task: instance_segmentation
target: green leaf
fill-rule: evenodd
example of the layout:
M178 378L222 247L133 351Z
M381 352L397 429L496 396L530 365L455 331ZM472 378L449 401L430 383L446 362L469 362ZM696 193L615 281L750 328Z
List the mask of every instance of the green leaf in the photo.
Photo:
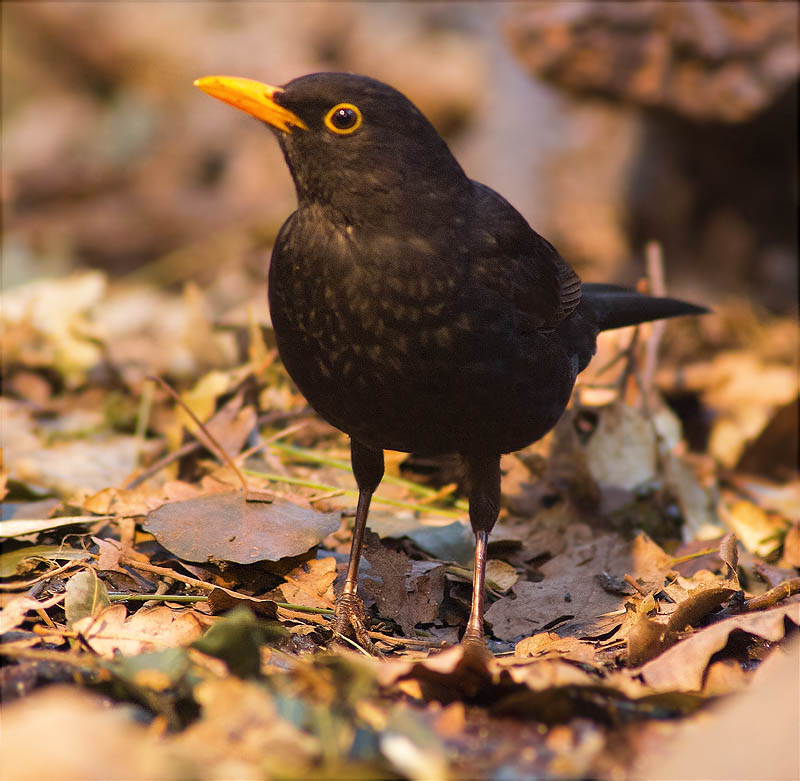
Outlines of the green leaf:
M258 619L247 607L241 606L233 609L220 621L212 626L204 636L192 645L198 650L221 659L226 662L230 671L240 677L248 677L257 675L260 668L260 646L270 641L275 641L288 635L287 631L277 622L271 622Z
M87 560L91 558L90 554L85 551L65 547L61 545L38 545L36 546L26 546L5 552L0 555L0 577L5 578L19 574L19 565L26 560L35 558L53 560Z
M79 619L89 616L94 617L111 604L105 584L98 577L93 569L87 568L74 575L68 582L66 588L65 610L68 628Z

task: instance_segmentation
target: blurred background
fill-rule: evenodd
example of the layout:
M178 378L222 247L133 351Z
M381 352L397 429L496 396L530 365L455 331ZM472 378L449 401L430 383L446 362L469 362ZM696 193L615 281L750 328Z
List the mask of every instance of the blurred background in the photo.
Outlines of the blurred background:
M259 123L192 88L196 76L231 73L277 84L316 70L352 70L390 82L417 103L447 139L468 173L504 194L587 280L633 284L644 275L644 245L651 239L662 244L668 292L713 305L717 316L676 328L693 329L681 352L700 362L734 349L735 358L667 393L685 421L724 384L733 396L711 403L718 418L738 409L737 434L717 444L714 454L731 464L781 405L790 404L789 430L794 429L797 343L797 160L798 6L794 3L715 3L699 1L683 3L169 3L38 2L2 4L2 159L4 355L15 394L46 398L52 388L98 382L112 369L134 391L149 371L187 380L209 369L234 365L248 317L266 324L266 272L272 240L294 205L294 190L277 144ZM50 368L57 370L44 390L40 381ZM709 421L693 443L704 447ZM797 457L791 444L782 460Z
M269 241L293 205L293 189L276 144L260 125L211 101L190 86L196 76L218 73L242 75L277 84L315 70L347 70L373 75L408 93L447 138L469 174L502 192L589 279L634 281L641 272L643 242L654 238L663 244L671 288L714 299L728 293L744 294L775 313L790 311L797 302L797 6L792 3L537 3L533 4L161 3L42 3L3 4L3 177L5 286L82 265L100 268L115 276L137 272L190 245L204 262L160 270L166 277L187 275L202 283L242 266L262 280Z

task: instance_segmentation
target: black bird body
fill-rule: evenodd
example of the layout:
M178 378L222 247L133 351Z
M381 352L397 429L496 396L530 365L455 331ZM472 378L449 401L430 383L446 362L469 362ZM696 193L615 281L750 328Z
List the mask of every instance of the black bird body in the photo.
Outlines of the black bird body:
M422 453L512 452L539 438L554 425L567 403L578 369L584 367L594 348L596 325L576 311L565 324L556 301L549 321L541 317L534 291L526 302L523 291L540 275L544 281L558 257L547 242L532 234L530 251L505 254L501 223L490 223L494 193L467 180L467 188L481 195L446 208L450 226L430 235L411 226L402 234L388 234L369 226L354 227L327 210L322 223L316 206L300 207L285 225L274 247L269 279L270 310L280 352L286 368L313 407L328 421L371 447Z
M279 88L227 77L210 77L197 83L207 92L265 120L276 133L296 185L298 205L277 236L269 272L270 311L280 354L292 379L321 416L351 436L354 472L361 492L345 592L337 604L338 630L353 629L360 640L368 643L356 595L357 562L370 498L383 473L383 448L425 454L458 453L464 457L472 484L469 515L477 538L475 595L466 640L482 642L483 569L486 540L499 511L499 455L523 448L549 431L564 411L578 373L590 362L599 330L704 310L673 299L649 298L608 285L584 285L551 244L537 234L508 202L489 188L468 178L427 119L401 93L375 80L349 74L311 74Z

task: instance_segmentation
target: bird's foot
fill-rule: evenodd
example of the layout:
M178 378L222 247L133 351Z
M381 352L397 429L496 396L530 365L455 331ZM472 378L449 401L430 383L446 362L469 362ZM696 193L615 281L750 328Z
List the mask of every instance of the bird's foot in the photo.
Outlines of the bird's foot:
M473 663L480 667L485 667L492 656L486 644L483 633L475 630L468 627L462 639L461 644L463 649L465 661Z
M332 628L337 639L346 638L354 639L365 650L372 653L374 648L366 627L366 617L363 602L356 594L343 593L337 598L335 608L335 615Z

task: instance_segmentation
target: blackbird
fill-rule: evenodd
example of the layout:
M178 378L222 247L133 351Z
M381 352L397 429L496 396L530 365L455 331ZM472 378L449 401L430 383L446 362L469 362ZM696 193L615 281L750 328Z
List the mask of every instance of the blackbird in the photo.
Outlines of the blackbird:
M357 594L358 567L370 501L384 474L383 449L426 454L456 453L462 457L470 484L469 517L476 539L471 610L463 641L469 648L484 647L483 609L487 539L497 519L500 500L500 456L527 446L549 431L564 412L577 376L591 360L599 331L708 310L675 299L647 297L612 285L585 284L544 237L540 237L500 194L468 177L426 117L402 93L372 78L344 73L316 73L296 78L280 88L237 77L210 76L194 82L201 90L264 121L276 135L295 183L298 205L276 236L269 272L269 305L279 352L289 374L317 413L351 437L351 463L359 491L351 551L343 590L337 600L334 630L370 647L363 606Z

